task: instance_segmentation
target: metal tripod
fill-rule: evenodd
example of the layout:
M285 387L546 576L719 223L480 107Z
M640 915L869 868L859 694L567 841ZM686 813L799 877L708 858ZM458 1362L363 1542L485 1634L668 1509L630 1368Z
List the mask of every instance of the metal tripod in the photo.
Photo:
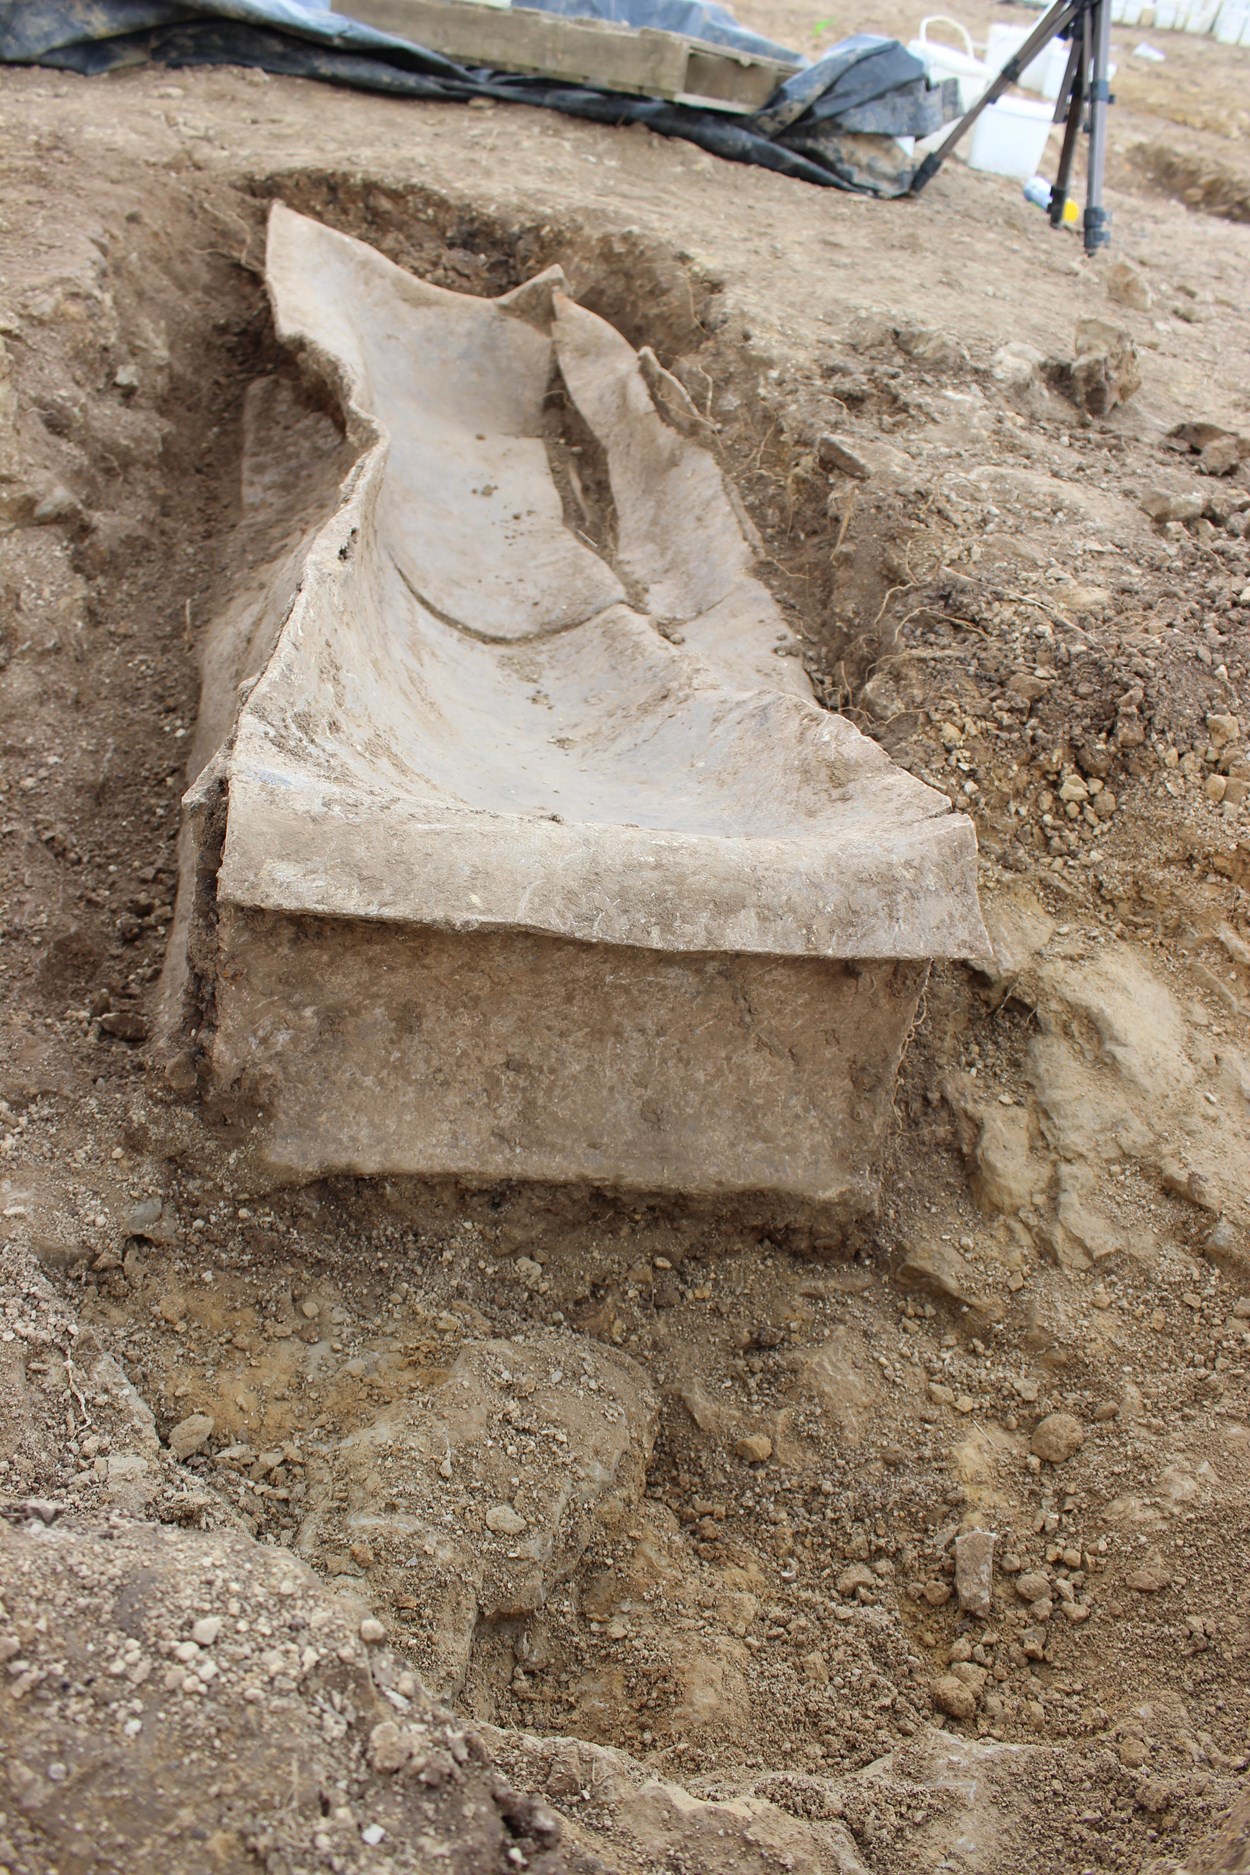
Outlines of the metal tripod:
M1084 128L1089 138L1083 236L1087 254L1110 245L1110 212L1102 204L1106 149L1107 110L1111 100L1108 81L1110 34L1109 0L1056 0L1014 56L1010 58L975 105L956 123L941 145L923 160L912 179L911 194L920 193L983 111L997 100L1054 38L1069 38L1071 43L1065 76L1056 102L1055 123L1066 121L1057 175L1051 189L1049 216L1052 226L1061 226L1069 193L1078 136Z

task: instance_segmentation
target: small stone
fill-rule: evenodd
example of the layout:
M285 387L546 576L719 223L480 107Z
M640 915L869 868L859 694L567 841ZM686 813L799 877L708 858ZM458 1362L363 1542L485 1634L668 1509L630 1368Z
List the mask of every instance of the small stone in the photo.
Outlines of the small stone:
M938 1240L927 1245L914 1247L907 1250L898 1272L900 1280L906 1288L937 1294L953 1301L967 1304L972 1298L970 1267L958 1250Z
M215 1422L211 1416L203 1413L194 1413L185 1418L172 1428L167 1439L168 1448L178 1460L185 1460L202 1450L213 1432Z
M210 1647L215 1643L220 1634L223 1625L221 1617L214 1615L199 1618L192 1627L191 1637L199 1647Z
M1017 1576L1015 1584L1017 1594L1022 1600L1031 1604L1047 1596L1049 1592L1049 1583L1047 1577L1038 1570L1021 1571Z
M1079 1450L1085 1439L1084 1427L1072 1414L1057 1412L1048 1415L1040 1421L1033 1434L1030 1448L1034 1455L1046 1462L1057 1464L1065 1462Z
M940 329L928 327L902 327L895 330L895 339L900 349L919 362L935 370L950 370L968 363L968 353L962 342L955 336Z
M952 1589L949 1583L939 1578L932 1578L923 1585L922 1594L929 1605L936 1607L944 1605L951 1597Z
M1142 378L1135 347L1129 334L1110 322L1084 316L1077 321L1074 346L1075 356L1070 369L1070 383L1074 402L1094 416L1105 416L1118 405L1127 402L1141 386Z
M970 1530L955 1538L955 1586L960 1608L979 1618L988 1618L992 1605L994 1552L998 1535L992 1531Z
M47 525L75 519L80 513L80 506L74 495L62 485L58 484L51 487L36 503L32 512L32 520L37 525Z
M1039 1395L1039 1383L1034 1379L1022 1377L1012 1377L1010 1383L1013 1389L1020 1399L1028 1403L1036 1402Z
M829 1678L828 1662L824 1654L817 1649L802 1657L800 1662L806 1679L814 1685L822 1686L827 1685Z
M1118 1753L1121 1763L1128 1768L1140 1768L1146 1763L1149 1755L1148 1748L1142 1739L1130 1735L1119 1742Z
M863 1563L853 1563L843 1570L837 1579L836 1587L839 1594L846 1596L854 1595L859 1588L872 1590L880 1587L877 1579L870 1568Z
M374 1769L383 1774L393 1774L401 1769L413 1755L413 1738L411 1733L389 1719L374 1725L369 1737L369 1758Z
M1144 278L1138 269L1128 261L1121 258L1107 271L1106 282L1108 297L1115 303L1135 310L1147 311L1151 304L1152 296Z
M935 1708L956 1720L968 1720L974 1716L977 1708L978 1698L976 1691L961 1678L952 1673L939 1675L932 1683L932 1696Z
M1239 719L1236 715L1224 713L1211 713L1205 718L1211 745L1218 755L1227 747L1240 739L1241 727Z
M1005 386L1008 390L1023 391L1032 387L1037 381L1045 362L1043 354L1035 348L1022 341L1010 341L997 350L991 359L990 372L994 381Z
M1045 1660L1045 1629L1039 1626L1024 1629L1019 1636L1019 1644L1026 1658L1038 1662Z
M527 1528L527 1521L512 1505L504 1503L493 1506L485 1513L485 1522L488 1529L495 1534L507 1537L517 1536Z
M1228 433L1212 439L1199 452L1198 465L1200 472L1215 476L1228 475L1238 468L1241 458L1239 439L1235 434Z
M1195 521L1202 516L1206 502L1206 496L1198 492L1186 493L1169 493L1162 491L1153 491L1144 498L1141 504L1144 512L1158 523Z
M106 1012L99 1019L99 1026L102 1032L117 1039L132 1043L144 1042L147 1036L147 1022L138 1012L122 1010Z
M1142 1594L1159 1593L1171 1585L1171 1575L1160 1557L1153 1552L1138 1565L1130 1571L1126 1579L1129 1587Z
M1009 694L1020 697L1030 704L1038 701L1047 694L1051 686L1051 679L1027 672L1015 672L1008 681L1007 690Z
M827 433L820 436L817 443L817 459L825 470L835 470L859 480L868 480L872 474L868 464L836 436Z
M773 1448L771 1439L767 1435L759 1434L750 1434L735 1440L733 1449L736 1456L751 1463L765 1463L772 1455Z
M385 1640L386 1632L384 1624L375 1617L366 1617L361 1622L359 1628L359 1634L362 1641L369 1645L377 1645Z
M138 1201L127 1210L121 1221L122 1230L126 1236L145 1237L162 1220L163 1202L159 1196L151 1196Z
M371 1847L381 1845L386 1833L383 1827L377 1824L370 1824L361 1829L361 1839L364 1844Z
M972 1689L979 1699L989 1678L988 1669L970 1660L958 1660L951 1667L951 1674Z

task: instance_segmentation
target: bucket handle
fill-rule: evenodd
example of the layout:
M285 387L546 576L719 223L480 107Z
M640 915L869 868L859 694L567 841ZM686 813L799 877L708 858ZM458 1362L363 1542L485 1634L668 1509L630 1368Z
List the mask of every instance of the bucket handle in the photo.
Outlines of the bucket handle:
M932 15L923 19L920 25L918 36L922 43L929 44L928 29L932 25L941 24L950 28L962 38L967 55L971 58L975 57L973 45L969 32L963 24L950 16L940 15Z

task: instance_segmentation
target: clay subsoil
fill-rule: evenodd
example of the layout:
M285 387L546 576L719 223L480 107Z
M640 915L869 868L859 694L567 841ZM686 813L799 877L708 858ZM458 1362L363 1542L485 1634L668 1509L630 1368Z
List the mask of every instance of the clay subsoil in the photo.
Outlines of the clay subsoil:
M920 201L883 205L725 164L688 146L527 110L405 104L240 70L130 71L102 80L11 70L0 80L0 1189L3 1235L0 1347L0 1866L18 1871L502 1869L1139 1872L1238 1867L1236 1808L1250 1759L1250 1064L1249 459L1188 448L1175 426L1250 436L1250 51L1117 28L1110 257L1089 261L1009 184L951 163ZM997 969L935 968L903 1068L880 1216L853 1240L610 1194L349 1181L273 1190L254 1178L244 1131L158 1075L145 1047L171 907L199 633L250 580L239 550L241 419L248 384L294 370L275 345L260 276L266 208L277 199L364 239L437 284L492 295L559 261L575 293L681 378L763 539L761 566L799 636L816 690L974 818ZM1136 348L1141 388L1105 415L1075 402L1070 368L1078 319L1106 319ZM743 17L809 51L858 26L912 35L912 14L828 18L760 0ZM324 465L331 415L308 408L310 457Z

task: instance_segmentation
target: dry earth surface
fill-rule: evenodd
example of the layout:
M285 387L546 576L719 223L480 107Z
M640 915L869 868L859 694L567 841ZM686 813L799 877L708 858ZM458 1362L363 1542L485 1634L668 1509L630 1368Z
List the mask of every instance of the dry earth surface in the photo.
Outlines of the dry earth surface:
M1250 1054L1250 541L1249 54L1162 34L1163 67L1131 57L1145 33L1117 31L1113 256L1090 262L1007 184L951 164L919 203L880 205L723 164L687 146L526 110L408 105L240 71L3 74L0 323L0 1516L0 1864L13 1875L123 1871L835 1871L840 1875L1245 1869L1250 1756ZM937 969L902 1073L881 1218L855 1243L605 1194L340 1181L290 1191L256 1184L241 1130L156 1075L144 1047L170 914L180 797L196 707L196 634L249 587L239 528L242 412L249 383L292 370L275 347L258 269L273 199L327 219L439 284L494 294L558 260L576 293L683 380L763 537L763 562L821 693L975 817L996 970ZM808 49L866 23L911 36L912 14L830 21L760 0L750 22ZM335 454L329 416L306 407L310 487L290 489L291 514L306 513Z

